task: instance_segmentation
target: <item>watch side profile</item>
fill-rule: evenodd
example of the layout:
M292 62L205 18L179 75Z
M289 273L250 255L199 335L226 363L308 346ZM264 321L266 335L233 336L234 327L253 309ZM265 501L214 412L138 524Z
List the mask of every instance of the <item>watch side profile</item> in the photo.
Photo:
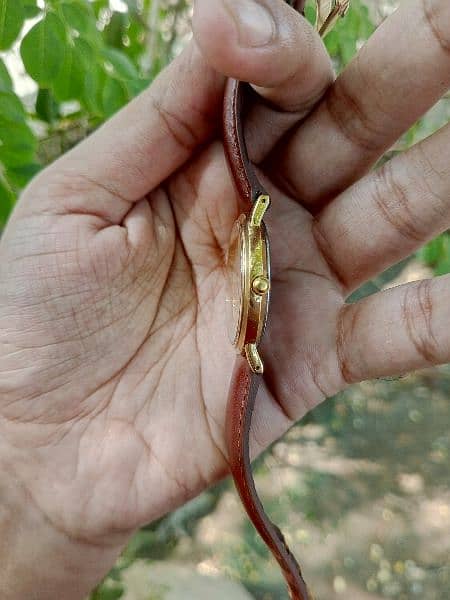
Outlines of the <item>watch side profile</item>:
M256 490L251 468L249 442L253 411L264 368L258 347L263 335L268 314L270 294L270 257L269 244L263 218L270 204L270 198L258 178L248 155L243 129L243 116L245 109L255 94L248 84L230 79L226 86L224 101L224 146L230 171L240 198L243 212L236 223L230 243L228 262L231 313L230 340L238 353L231 381L227 409L226 436L230 469L239 495L250 519L280 565L292 600L312 600L298 563L290 551L285 539L278 527L274 525L265 512ZM296 2L302 10L304 2ZM292 7L295 0L287 0Z
M231 236L227 262L228 285L230 294L227 299L231 309L229 313L230 329L229 334L230 340L239 354L245 354L253 371L262 374L263 370L263 364L258 352L258 346L263 334L267 318L270 294L270 263L269 246L266 229L263 220L265 212L269 206L270 200L267 195L261 195L254 204L251 211L248 215L242 214L236 222Z

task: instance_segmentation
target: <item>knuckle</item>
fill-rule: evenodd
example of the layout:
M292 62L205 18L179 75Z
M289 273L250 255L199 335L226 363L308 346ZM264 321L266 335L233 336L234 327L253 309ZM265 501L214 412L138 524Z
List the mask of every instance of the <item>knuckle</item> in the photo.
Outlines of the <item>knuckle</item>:
M196 148L200 141L195 129L184 119L169 109L165 102L164 97L161 99L153 96L151 99L152 106L164 126L169 134L178 146L184 151L190 153Z
M420 357L431 365L436 365L440 363L440 350L438 341L433 330L433 312L434 314L432 280L423 280L417 286L413 286L407 289L402 306L402 316L408 338Z
M385 136L377 121L375 113L368 110L361 100L362 97L351 89L348 78L343 77L336 80L335 84L330 88L325 98L325 106L331 118L337 127L348 140L356 146L369 153L378 152L385 142ZM360 59L359 55L355 60L356 66Z
M59 163L55 163L43 171L28 185L26 192L41 196L45 191L45 196L51 200L61 201L61 199L73 196L79 196L92 191L92 186L75 171L69 168L63 167Z
M449 208L449 198L446 193L442 194L438 190L443 188L447 189L447 182L450 177L450 169L448 166L441 170L438 166L430 157L425 150L423 144L418 144L410 153L410 159L415 172L421 174L420 181L415 176L415 186L417 190L422 186L424 196L427 198L428 216L429 225L428 230L431 231L437 220L448 220Z
M347 279L334 257L334 250L328 238L322 229L320 219L314 219L312 223L312 232L313 238L321 256L326 264L331 275L341 291L344 293L350 288L351 283Z
M388 162L379 170L373 181L372 197L376 208L382 219L389 225L395 229L397 233L415 246L419 243L423 242L426 236L412 211L410 197L410 186L402 182L397 176L390 162Z
M336 340L336 352L339 371L343 381L346 385L350 385L356 383L361 380L357 373L349 350L352 346L355 332L358 326L360 315L362 307L359 303L353 304L344 304L338 314Z
M431 31L433 36L436 40L443 51L450 54L450 29L448 26L449 22L450 12L448 0L422 0L424 18L427 25Z

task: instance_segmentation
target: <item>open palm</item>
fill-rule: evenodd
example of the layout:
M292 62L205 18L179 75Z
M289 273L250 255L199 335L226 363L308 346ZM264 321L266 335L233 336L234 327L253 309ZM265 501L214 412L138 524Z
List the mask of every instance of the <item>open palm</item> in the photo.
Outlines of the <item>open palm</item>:
M448 128L380 171L360 179L387 147L450 85L448 55L435 38L433 48L422 48L428 73L425 83L380 75L385 49L398 34L401 18L424 19L416 1L391 18L319 102L332 80L331 66L320 41L291 7L272 1L279 36L261 48L233 45L225 57L221 49L237 36L231 18L220 2L197 2L196 39L153 86L95 134L41 174L25 192L2 239L0 269L0 449L8 468L23 482L35 504L57 530L86 543L122 544L132 530L182 503L227 472L223 430L226 398L235 353L227 339L225 258L231 228L241 209L228 172L218 131L225 74L252 81L263 98L247 116L247 141L273 198L268 220L273 257L272 316L262 350L267 369L253 424L254 450L259 451L310 409L351 382L449 360L449 335L436 325L448 317L449 303L436 300L449 292L446 278L380 294L355 305L345 305L345 297L363 282L450 225L450 176L442 156L450 141ZM413 106L407 85L421 98ZM425 192L429 201L427 212L420 203ZM380 109L381 84L387 91ZM422 179L424 164L433 164Z

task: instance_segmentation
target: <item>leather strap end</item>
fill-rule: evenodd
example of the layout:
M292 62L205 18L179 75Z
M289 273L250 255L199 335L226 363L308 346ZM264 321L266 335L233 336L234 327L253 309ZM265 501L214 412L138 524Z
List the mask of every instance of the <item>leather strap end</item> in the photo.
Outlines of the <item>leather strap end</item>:
M261 376L253 373L244 357L239 356L236 361L231 383L227 409L226 426L226 438L230 469L243 505L250 519L278 562L282 570L289 589L291 600L312 600L298 564L290 550L281 531L270 520L264 510L256 490L251 468L249 443L251 423L256 397L261 380Z

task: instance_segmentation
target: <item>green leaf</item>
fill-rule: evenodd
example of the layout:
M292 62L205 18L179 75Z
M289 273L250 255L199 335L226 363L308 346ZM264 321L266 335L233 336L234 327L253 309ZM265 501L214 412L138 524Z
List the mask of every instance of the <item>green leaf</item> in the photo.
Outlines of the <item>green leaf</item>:
M102 55L105 60L105 69L112 78L122 82L127 92L128 100L135 96L147 87L149 80L140 77L139 73L135 65L126 54L114 48L108 47L103 50Z
M348 64L353 58L357 51L356 40L355 38L349 36L341 38L340 43L340 48L342 59L344 64Z
M19 190L24 188L31 180L41 169L41 165L35 163L31 163L23 166L18 167L10 168L6 171L8 179L11 183L14 186Z
M93 0L92 3L92 7L97 18L102 10L105 10L109 8L109 0Z
M446 256L442 261L440 261L435 270L436 277L437 276L445 275L449 273L450 273L450 256Z
M62 0L60 3L60 7L63 18L67 25L81 33L86 33L90 25L89 21L94 18L94 14L88 4L82 0Z
M305 16L308 22L313 26L315 25L316 17L316 11L315 7L311 4L308 3L305 9Z
M366 40L372 35L375 30L375 26L372 21L370 17L369 11L367 7L361 4L361 12L360 29L359 34L360 32L360 37Z
M335 29L328 34L324 40L325 45L329 53L332 57L336 57L339 52L339 34Z
M19 167L34 161L37 145L37 141L33 132L25 122L20 123L4 121L0 120L0 161L7 167Z
M138 70L131 60L122 52L114 48L108 47L103 50L102 54L105 59L107 67L112 68L114 77L124 80L133 80L139 78Z
M110 589L105 589L101 591L101 595L100 596L101 600L118 600L122 597L124 593L124 589L122 588L108 588Z
M13 86L11 76L10 78L9 72L2 59L0 57L0 90L12 90Z
M37 4L36 0L22 0L23 5L24 9L25 19L29 19L33 18L37 16L41 13L41 9L37 6Z
M13 91L0 91L0 161L7 168L20 166L33 161L36 149L37 143L35 135L26 122L26 112L22 103Z
M77 31L86 37L100 37L100 34L97 29L96 24L96 19L95 14L90 4L84 0L62 0L59 5L62 17L66 25L70 28Z
M420 252L419 250L419 255L426 264L430 266L434 266L438 263L442 253L442 237L439 237L429 242Z
M94 53L91 47L85 40L79 38L73 40L71 45L66 46L66 48L63 65L58 75L53 82L52 88L55 95L56 99L62 102L73 99L81 99L83 96L84 84L86 75L94 59Z
M127 81L125 83L128 93L129 97L132 98L138 95L148 87L151 82L151 78L139 78L139 79Z
M128 94L124 83L111 77L107 79L102 95L104 112L107 117L111 116L126 104L128 100Z
M418 258L422 260L426 264L433 269L436 275L443 275L450 272L450 233L447 232L431 241L417 253Z
M26 112L22 103L13 91L0 91L0 121L19 122L23 122L26 117Z
M49 13L31 29L22 41L21 48L21 54L24 65L29 75L43 87L48 86L57 76L61 69L64 60L65 46L65 30L63 25L59 18L53 13Z
M0 227L3 227L6 223L13 206L15 198L13 193L11 189L6 180L1 177L0 180Z
M105 28L103 34L106 44L112 47L119 48L123 47L123 38L129 24L129 17L127 13L115 11L112 15L108 24Z
M115 583L119 583L119 585L122 581L122 570L116 565L114 566L113 566L108 575L108 579Z
M118 583L108 581L102 584L95 589L90 596L90 600L118 600L123 597L124 589L122 585Z
M59 106L53 95L49 89L44 88L40 88L37 96L36 103L35 107L37 116L45 122L52 123L58 119L59 115Z
M107 81L107 76L101 65L94 63L91 67L85 74L85 80L82 99L81 99L83 106L85 106L88 111L94 115L102 117L104 116L103 100L103 91Z
M146 41L147 37L145 28L141 20L131 20L129 26L126 31L126 35L129 41L129 46L123 47L123 51L127 53L136 64L140 57L146 49Z
M129 14L134 16L139 15L140 5L140 4L142 0L124 0L128 8L128 10Z
M24 8L21 0L0 0L0 50L6 50L11 47L11 46L21 31L25 18Z

